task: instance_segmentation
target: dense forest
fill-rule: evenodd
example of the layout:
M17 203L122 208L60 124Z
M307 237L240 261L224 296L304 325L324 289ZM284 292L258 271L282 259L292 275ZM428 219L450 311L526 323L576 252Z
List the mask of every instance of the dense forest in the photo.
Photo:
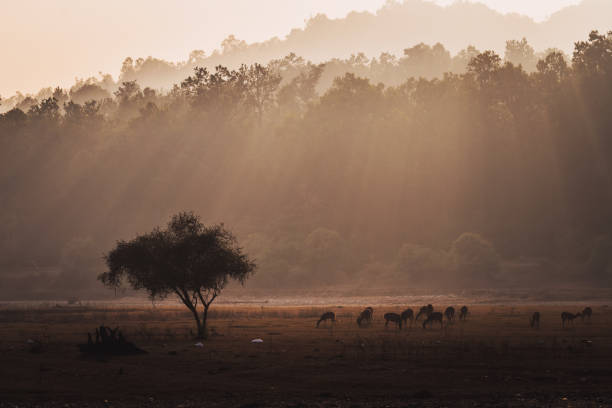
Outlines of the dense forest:
M539 54L524 40L508 42L504 56L470 47L452 57L442 44L409 47L399 59L387 53L370 60L362 54L317 65L293 54L264 64L243 65L235 69L197 67L167 92L142 85L129 74L147 62L126 60L118 85L109 77L79 81L72 89L44 89L39 95L0 101L6 107L0 117L0 297L84 293L99 290L95 278L103 264L102 255L117 241L166 223L170 215L184 209L198 212L205 222L225 222L260 267L248 286L270 289L336 285L436 288L522 286L546 283L609 286L612 279L612 33L593 32L583 41L577 42L571 58L554 49Z

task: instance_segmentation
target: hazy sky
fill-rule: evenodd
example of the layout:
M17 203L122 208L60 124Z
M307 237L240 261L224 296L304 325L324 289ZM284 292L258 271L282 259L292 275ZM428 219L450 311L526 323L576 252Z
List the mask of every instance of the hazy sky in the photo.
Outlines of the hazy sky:
M116 76L125 56L142 57L153 56L170 60L185 60L192 49L203 49L209 54L227 35L232 34L248 42L262 41L274 36L283 37L294 27L303 27L305 20L318 13L324 13L333 18L342 17L352 10L376 11L386 0L118 0L0 0L0 95L9 96L17 91L32 92L49 85L70 86L76 77L88 77L100 71ZM567 5L576 4L580 0L480 0L484 3L503 12L517 12L529 15L538 20ZM441 5L451 4L454 0L434 0Z

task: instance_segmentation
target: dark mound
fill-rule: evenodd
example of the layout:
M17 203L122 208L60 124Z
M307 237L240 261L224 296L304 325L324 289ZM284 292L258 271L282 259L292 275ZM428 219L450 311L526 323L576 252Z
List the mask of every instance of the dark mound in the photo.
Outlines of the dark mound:
M139 348L134 344L126 340L121 332L116 327L114 330L103 326L98 327L95 331L96 338L95 343L90 333L88 333L88 342L85 344L79 344L78 347L81 353L92 355L129 355L146 354L147 352Z

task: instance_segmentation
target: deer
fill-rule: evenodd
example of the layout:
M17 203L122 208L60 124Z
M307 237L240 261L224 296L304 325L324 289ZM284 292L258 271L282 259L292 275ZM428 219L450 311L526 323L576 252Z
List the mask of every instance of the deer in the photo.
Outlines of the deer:
M432 312L433 314L433 306L430 304L429 304L426 306L421 307L419 311L416 316L415 320L418 321L419 318L424 315L424 316L428 317Z
M586 318L590 321L592 315L592 311L591 307L587 307L582 311L581 316L582 321L586 320L584 319Z
M573 314L568 312L564 312L561 314L562 322L562 327L565 327L565 323L567 322L569 323L570 322L573 324L574 319L581 316L581 313Z
M459 316L459 320L463 320L464 322L466 319L468 314L468 310L467 306L462 306L464 307L461 307Z
M537 311L533 313L531 318L530 319L530 327L533 328L538 328L539 330L540 324L540 313Z
M444 313L445 317L447 318L448 322L450 322L454 320L455 310L452 306L448 306L450 307L447 307Z
M392 322L396 324L399 328L401 331L402 325L402 320L400 315L396 313L387 313L384 315L385 323L385 327L387 327L389 322Z
M414 313L412 309L410 308L408 308L402 312L401 315L401 319L405 327L407 325L407 321L410 320L411 327L414 319Z
M431 327L435 321L439 322L442 329L443 325L443 314L440 312L432 312L423 323L423 330L424 328L425 330L428 323Z
M337 322L336 321L334 312L329 311L324 313L323 313L317 323L316 325L317 329L322 321L323 322L329 320L333 323Z
M373 308L369 307L368 307L362 311L357 319L357 323L360 328L364 325L368 325L372 323L373 312Z

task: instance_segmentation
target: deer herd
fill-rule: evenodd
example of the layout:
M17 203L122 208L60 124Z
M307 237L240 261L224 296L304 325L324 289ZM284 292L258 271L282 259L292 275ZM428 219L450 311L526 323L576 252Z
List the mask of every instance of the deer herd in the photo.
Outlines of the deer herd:
M435 311L433 305L429 304L420 308L415 316L413 309L408 308L400 314L392 312L384 313L385 327L386 329L390 322L398 328L407 327L410 320L410 327L422 318L422 325L423 329L439 324L440 328L447 326L455 320L455 308L450 306L445 309L444 313ZM592 315L592 308L586 307L583 311L575 314L568 312L561 312L562 327L565 328L567 324L573 324L574 320L579 317L584 321L585 319L590 320ZM372 324L375 310L371 307L366 307L359 315L356 320L357 324L360 328L367 327ZM318 328L322 322L330 321L332 324L336 322L336 314L331 311L327 311L321 315L320 319L315 323ZM529 320L530 327L535 328L540 328L540 314L537 310L531 316ZM458 317L460 321L466 321L468 314L468 306L461 306Z

